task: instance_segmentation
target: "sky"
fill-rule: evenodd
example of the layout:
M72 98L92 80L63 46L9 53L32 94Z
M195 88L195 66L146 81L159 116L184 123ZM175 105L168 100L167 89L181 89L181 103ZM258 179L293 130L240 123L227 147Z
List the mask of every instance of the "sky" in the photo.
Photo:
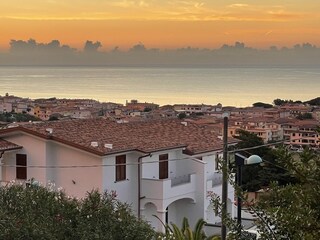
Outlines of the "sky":
M290 47L297 43L309 42L320 47L320 1L316 0L229 0L148 0L20 0L0 0L0 50L7 50L11 39L20 39L25 40L32 38L40 42L49 42L54 39L58 39L61 43L76 48L83 48L85 40L99 41L103 44L102 50L110 50L117 46L121 49L128 49L138 43L142 43L149 48L172 49L190 46L201 48L217 48L225 44L232 44L237 41L245 42L247 46L258 48L268 48L273 45L280 47L286 46Z

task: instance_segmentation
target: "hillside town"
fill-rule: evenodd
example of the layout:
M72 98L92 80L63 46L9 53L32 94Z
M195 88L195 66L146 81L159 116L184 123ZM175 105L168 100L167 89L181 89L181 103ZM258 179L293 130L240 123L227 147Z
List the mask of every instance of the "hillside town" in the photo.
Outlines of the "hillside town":
M183 119L183 121L210 126L222 136L222 123L223 115L227 113L229 117L229 122L228 133L229 137L237 136L240 129L253 133L262 138L265 143L271 142L282 141L294 151L302 151L307 146L313 149L320 150L320 137L318 132L320 121L320 106L313 106L309 104L297 103L288 102L279 106L275 105L267 108L261 107L246 107L242 108L229 106L201 104L179 104L159 106L155 103L140 102L136 100L127 101L124 105L120 103L105 102L101 102L91 99L60 99L56 98L38 99L30 99L6 94L0 97L0 114L8 114L12 113L29 115L34 117L39 121L48 121L72 119L87 119L102 118L120 123L135 122L146 122L154 120L173 119ZM10 121L0 121L0 126L5 127L9 127L19 123L14 118Z
M213 202L214 197L222 198L224 185L228 190L224 205L231 219L242 217L236 211L235 201L237 193L233 185L224 181L223 170L221 173L221 159L224 158L225 146L234 147L242 142L238 137L244 131L257 137L256 142L261 146L283 143L290 152L299 153L307 149L320 150L319 124L320 120L320 107L307 104L291 102L266 108L259 106L241 108L228 106L200 104L179 104L160 106L154 103L140 102L136 100L127 101L125 105L109 102L105 103L90 99L60 99L54 98L33 100L7 94L0 97L0 115L2 119L0 131L0 186L9 186L12 181L29 186L33 184L53 184L64 191L70 196L82 199L93 189L101 191L110 191L119 201L129 204L137 219L142 219L149 223L152 229L160 233L165 233L166 229L165 224L173 223L178 224L187 219L191 225L196 225L200 218L207 224L203 228L207 234L219 234L223 221ZM273 168L274 175L265 174L263 167L260 171L261 176L269 176L268 182L259 182L259 188L277 179L289 183L291 178L286 177L281 180L281 168ZM227 138L225 142L225 121L228 116ZM255 189L253 201L258 199L259 189ZM24 116L25 121L18 121L20 115Z

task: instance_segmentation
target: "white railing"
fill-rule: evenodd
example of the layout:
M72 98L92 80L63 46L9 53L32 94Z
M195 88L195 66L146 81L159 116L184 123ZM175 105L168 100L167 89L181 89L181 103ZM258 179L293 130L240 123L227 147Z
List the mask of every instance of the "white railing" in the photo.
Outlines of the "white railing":
M186 174L188 175L185 175L177 177L171 178L171 187L172 187L183 184L188 183L191 181L191 174Z
M212 183L212 187L214 187L222 184L222 174L218 173L215 173L214 177L211 179Z
M147 198L156 199L166 199L171 198L190 193L195 192L196 188L196 174L192 174L183 176L173 179L142 179L141 186L141 195Z

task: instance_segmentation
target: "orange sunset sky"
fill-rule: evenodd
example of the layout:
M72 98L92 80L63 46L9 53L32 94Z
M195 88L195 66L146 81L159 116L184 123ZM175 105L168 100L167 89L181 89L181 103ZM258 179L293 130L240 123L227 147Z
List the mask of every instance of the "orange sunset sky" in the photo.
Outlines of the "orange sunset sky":
M232 44L236 41L244 42L249 46L259 48L266 48L272 45L280 47L285 46L292 47L295 43L309 42L320 47L320 0L248 0L244 1L230 0L202 0L197 1L179 0L68 0L0 0L0 50L4 51L9 48L10 39L21 39L25 40L32 38L40 42L48 42L56 38L63 44L67 44L76 48L82 48L86 40L101 41L104 50L108 50L118 46L122 49L127 49L140 42L144 44L149 48L176 48L189 46L203 48L219 48L223 43Z

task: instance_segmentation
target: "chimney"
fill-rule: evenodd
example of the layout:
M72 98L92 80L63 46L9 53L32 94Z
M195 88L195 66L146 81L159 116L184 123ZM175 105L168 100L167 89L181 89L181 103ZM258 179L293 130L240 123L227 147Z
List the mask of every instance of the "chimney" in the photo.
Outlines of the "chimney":
M50 136L53 132L53 129L51 128L46 128L46 133L47 131L49 135L50 133Z
M189 124L186 122L181 122L182 125L187 126Z
M113 144L104 144L104 147L108 149L112 149L113 148Z

